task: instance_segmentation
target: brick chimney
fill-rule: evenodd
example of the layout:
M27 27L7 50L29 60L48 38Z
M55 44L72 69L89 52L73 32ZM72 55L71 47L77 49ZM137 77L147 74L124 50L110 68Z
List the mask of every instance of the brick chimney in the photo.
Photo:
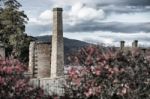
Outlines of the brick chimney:
M132 42L132 47L135 48L139 47L138 46L138 40L134 40L133 44Z
M120 41L120 47L122 50L125 46L125 41Z
M56 78L60 76L63 76L64 74L64 51L63 36L63 26L62 13L63 9L61 8L54 8L53 11L53 26L52 41L52 46L51 61L51 78Z

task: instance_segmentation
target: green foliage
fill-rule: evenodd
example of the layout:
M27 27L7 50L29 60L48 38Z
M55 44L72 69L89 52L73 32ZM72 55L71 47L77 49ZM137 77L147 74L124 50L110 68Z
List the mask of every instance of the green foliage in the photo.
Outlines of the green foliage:
M5 54L9 55L10 53L14 56L18 58L23 58L21 57L22 53L21 49L27 50L29 45L29 43L31 40L32 39L28 37L25 33L25 24L27 23L28 19L24 12L25 11L20 10L21 4L16 0L0 0L1 7L0 8L0 26L1 24L0 31L0 38L1 36L0 40L5 43L6 47L6 49L8 49L8 52L8 53ZM9 52L9 51L13 51L11 52Z

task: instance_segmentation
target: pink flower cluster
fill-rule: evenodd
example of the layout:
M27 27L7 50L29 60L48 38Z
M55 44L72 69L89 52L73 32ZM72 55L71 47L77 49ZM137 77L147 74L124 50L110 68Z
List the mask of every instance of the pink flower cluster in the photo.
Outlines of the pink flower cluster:
M91 99L91 98L96 99L94 98L99 99L103 98L104 99L108 99L108 97L110 97L109 99L116 99L116 97L118 97L117 99L120 99L121 97L125 99L131 99L132 96L134 98L133 99L137 98L142 99L148 99L150 98L149 93L150 95L149 91L150 79L149 81L150 75L150 62L148 58L149 56L145 54L139 49L122 51L123 50L119 50L113 51L108 49L106 50L108 51L104 52L99 47L95 46L89 46L91 47L86 47L81 49L76 53L72 54L69 58L70 63L72 63L68 70L67 74L68 74L66 89L67 90L66 92L71 96L75 98L86 98L84 97ZM73 61L76 60L78 61Z
M26 70L26 66L25 66L17 60L10 60L6 59L8 60L0 60L0 99L49 99L49 96L45 95L42 89L40 88L35 88L29 85L29 78L26 78L23 74L27 69Z

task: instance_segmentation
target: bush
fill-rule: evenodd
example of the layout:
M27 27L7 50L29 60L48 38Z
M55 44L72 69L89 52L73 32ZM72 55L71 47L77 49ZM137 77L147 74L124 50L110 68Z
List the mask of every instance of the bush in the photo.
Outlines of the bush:
M49 99L48 96L46 96L41 88L34 88L28 84L29 82L29 78L28 78L24 76L24 72L27 70L25 66L17 60L10 60L6 59L8 60L0 60L0 99Z
M28 71L27 70L26 66L25 66L17 60L0 60L0 99L59 99L114 99L150 99L150 60L149 55L144 54L141 50L138 49L121 51L108 50L108 49L104 51L97 46L89 46L91 47L86 47L82 49L68 58L70 62L77 66L73 66L68 68L67 71L67 76L65 90L65 96L61 97L60 97L56 95L51 96L45 95L43 90L40 88L33 88L33 86L29 85L29 78L24 76L24 72Z
M72 56L71 55L70 61L73 60L72 63L80 65L84 65L82 66L74 66L69 69L68 74L66 89L66 93L71 97L69 98L84 99L150 99L150 62L144 54L138 49L122 51L111 52L113 51L109 50L105 53L101 50L96 47L87 47L83 49L82 49Z

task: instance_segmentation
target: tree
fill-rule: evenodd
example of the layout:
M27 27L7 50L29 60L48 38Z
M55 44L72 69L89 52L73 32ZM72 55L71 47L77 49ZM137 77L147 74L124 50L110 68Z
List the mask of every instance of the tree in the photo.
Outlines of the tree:
M0 25L1 25L0 29L0 33L1 37L0 40L5 43L7 52L8 55L13 54L13 56L18 57L16 58L20 58L22 54L21 52L21 48L22 49L26 47L26 49L28 49L29 43L31 40L32 39L28 37L25 33L25 24L27 23L28 19L29 18L25 15L24 11L20 10L21 4L16 0L1 0L0 3L1 3L0 16Z

